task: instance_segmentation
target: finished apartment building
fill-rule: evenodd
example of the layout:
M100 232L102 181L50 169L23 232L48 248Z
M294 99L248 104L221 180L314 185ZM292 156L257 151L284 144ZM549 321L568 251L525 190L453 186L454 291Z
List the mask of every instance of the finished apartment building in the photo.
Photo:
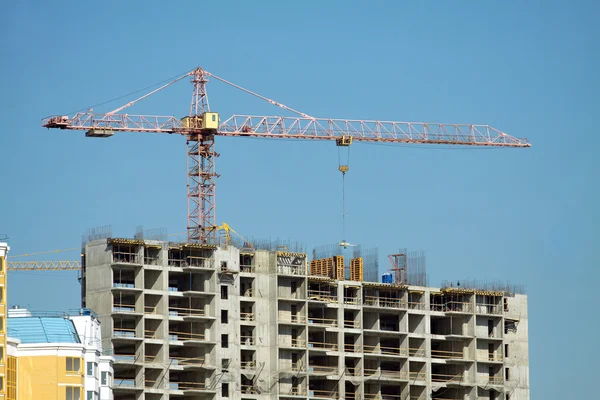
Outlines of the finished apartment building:
M335 272L310 268L305 254L196 244L113 238L93 241L85 246L82 264L82 306L93 309L100 317L104 349L112 349L114 354L114 396L115 400L216 399L318 399L403 400L456 399L529 400L527 299L525 295L458 287L436 288L363 281L353 270L351 281L341 267Z

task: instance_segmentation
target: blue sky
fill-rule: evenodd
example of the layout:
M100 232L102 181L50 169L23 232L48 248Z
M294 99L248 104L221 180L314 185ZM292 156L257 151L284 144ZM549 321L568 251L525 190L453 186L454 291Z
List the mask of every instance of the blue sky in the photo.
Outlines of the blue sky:
M426 250L430 281L435 285L443 279L507 280L525 285L529 296L532 399L563 399L565 382L569 382L570 398L592 398L593 360L600 356L596 343L599 327L594 292L599 278L600 198L598 186L600 137L595 130L599 88L598 5L593 2L546 1L518 2L313 2L175 2L167 9L162 2L105 2L95 8L84 2L3 2L0 6L0 95L2 178L0 233L9 234L13 254L78 247L82 233L90 227L111 224L115 235L132 236L137 225L177 232L186 230L185 141L177 136L124 133L107 140L86 139L80 132L42 130L41 117L77 110L109 100L192 69L197 65L294 108L319 117L489 124L516 137L529 137L531 149L448 149L443 147L354 145L347 182L347 240L369 247L378 247L382 256L403 247ZM218 221L226 221L245 236L295 238L308 248L341 240L340 180L335 146L331 143L221 138L218 142ZM79 285L73 272L11 272L8 302L36 309L69 309L79 305ZM212 108L224 117L234 114L281 114L281 110L212 80L208 88ZM184 116L189 108L192 87L184 82L129 109L130 113ZM38 257L77 259L78 251ZM125 99L96 109L107 112L131 99Z

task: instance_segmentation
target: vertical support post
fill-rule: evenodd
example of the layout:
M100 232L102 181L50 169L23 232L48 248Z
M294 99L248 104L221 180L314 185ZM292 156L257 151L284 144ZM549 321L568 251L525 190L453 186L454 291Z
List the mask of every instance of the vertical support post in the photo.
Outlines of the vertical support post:
M188 171L188 241L210 244L216 244L216 207L215 194L216 184L215 180L218 176L215 171L215 158L219 156L214 150L214 132L207 132L202 129L202 118L205 112L209 112L209 105L206 90L207 77L201 68L197 68L192 75L191 81L194 88L190 110L190 132L187 139Z

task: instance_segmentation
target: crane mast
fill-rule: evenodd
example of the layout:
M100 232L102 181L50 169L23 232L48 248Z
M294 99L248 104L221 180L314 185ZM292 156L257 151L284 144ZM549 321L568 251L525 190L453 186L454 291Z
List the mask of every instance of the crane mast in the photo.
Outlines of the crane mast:
M516 138L488 125L382 121L315 118L243 88L199 67L163 86L109 113L94 113L91 109L71 116L57 115L42 119L42 127L85 131L88 137L110 137L116 132L141 132L179 134L186 137L187 153L187 173L188 215L187 232L189 241L208 244L216 244L216 177L215 161L219 155L215 150L215 136L291 139L329 140L345 146L355 141L406 144L433 144L496 147L530 147L528 140ZM206 87L209 76L298 115L300 117L234 115L221 122L218 114L210 110ZM190 77L193 89L189 116L179 119L172 116L158 116L115 114L120 111L186 77Z

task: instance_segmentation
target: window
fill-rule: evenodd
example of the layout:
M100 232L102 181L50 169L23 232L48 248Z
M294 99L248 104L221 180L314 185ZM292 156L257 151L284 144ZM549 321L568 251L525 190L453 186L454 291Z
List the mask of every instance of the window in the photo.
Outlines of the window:
M107 380L107 371L102 371L101 374L101 385L104 386L108 385Z
M510 393L506 393L505 398L505 400L510 400Z
M491 390L490 389L489 395L489 399L492 400L496 400L496 392Z
M223 358L222 361L222 371L227 373L229 365L230 361L228 358Z
M80 358L72 357L67 357L66 360L66 372L76 372L76 373L80 372L80 362L81 362Z
M510 371L508 367L506 367L505 370L505 380L509 380L510 378Z
M224 348L228 348L228 335L226 334L222 334L221 337L221 347Z
M504 311L507 312L509 311L508 303L508 299L506 298L507 297L503 298L503 301Z
M87 400L94 400L94 392L92 391L87 391Z
M228 322L228 311L226 310L221 310L221 323L223 324L227 324Z
M222 383L221 392L221 397L229 397L229 387L228 383Z
M94 363L92 362L87 362L87 366L86 375L89 376L93 376L94 374ZM90 393L89 391L88 393ZM89 395L88 396L89 398Z
M221 288L221 298L224 299L228 299L228 287L224 285L222 285Z
M80 400L80 388L78 387L67 386L65 387L66 391L66 400Z
M3 349L5 348L1 347L0 348L0 363L3 363Z
M4 332L4 318L2 317L0 317L0 332Z
M504 346L504 355L505 357L509 357L509 346L510 345L506 344Z

